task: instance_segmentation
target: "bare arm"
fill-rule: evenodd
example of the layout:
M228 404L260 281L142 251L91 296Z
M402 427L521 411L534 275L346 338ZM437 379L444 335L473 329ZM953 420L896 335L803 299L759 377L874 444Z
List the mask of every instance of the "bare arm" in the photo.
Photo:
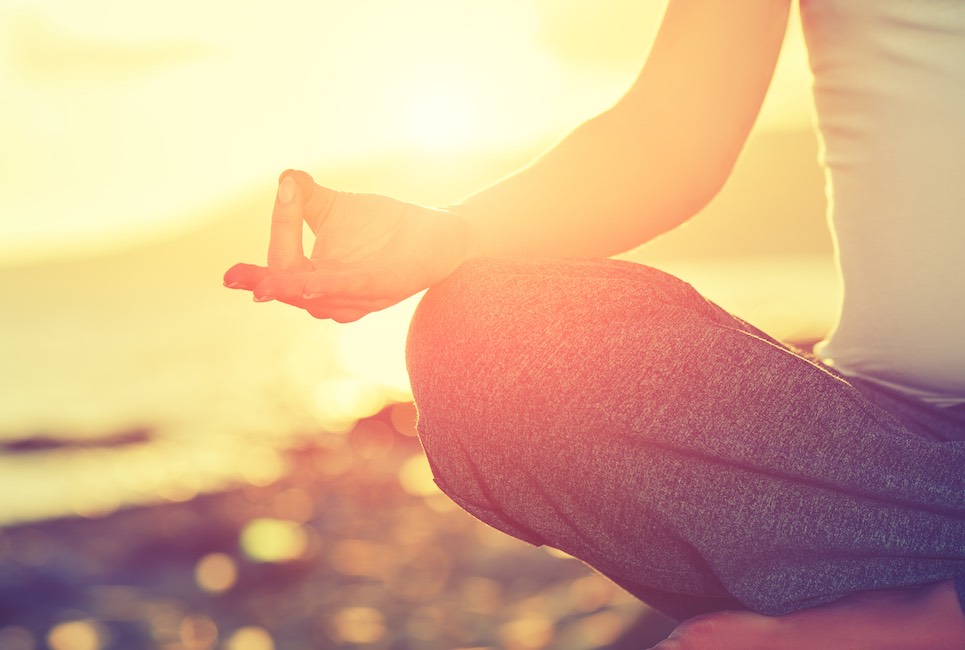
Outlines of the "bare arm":
M499 256L506 255L603 257L626 251L682 223L702 208L723 186L755 120L773 73L787 23L790 0L670 0L647 62L633 86L613 108L582 125L532 165L450 209L469 220L474 234L469 256Z
M755 120L770 81L783 38L791 0L670 0L648 60L635 84L614 107L581 126L535 163L448 210L435 210L374 195L350 194L321 187L303 172L284 172L273 214L267 267L238 263L224 275L227 286L252 291L257 301L278 300L309 311L315 317L349 321L393 304L442 280L467 258L485 256L603 257L626 251L683 222L708 202L723 185ZM302 219L316 234L311 257L304 256L301 239Z

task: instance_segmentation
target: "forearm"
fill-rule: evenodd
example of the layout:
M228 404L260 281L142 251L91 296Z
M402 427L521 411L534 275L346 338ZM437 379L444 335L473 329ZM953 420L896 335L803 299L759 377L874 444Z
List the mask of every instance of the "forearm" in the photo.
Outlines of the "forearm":
M582 125L535 163L451 208L469 222L472 235L471 256L607 256L628 250L682 223L702 208L723 185L754 122L773 71L787 19L788 0L747 0L726 4L715 0L672 0L646 65L630 91L611 109Z
M512 256L573 257L605 257L622 252L677 226L698 211L717 192L722 174L714 173L704 161L689 156L656 133L640 133L634 139L622 125L633 119L616 107L579 127L549 152L528 167L451 208L469 221L473 238L471 252L474 257Z

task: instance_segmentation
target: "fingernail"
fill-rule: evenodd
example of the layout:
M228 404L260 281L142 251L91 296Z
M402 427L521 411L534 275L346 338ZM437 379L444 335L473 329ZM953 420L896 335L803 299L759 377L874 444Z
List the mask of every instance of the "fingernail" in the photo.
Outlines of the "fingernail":
M257 295L253 297L253 298L255 302L265 302L274 300L276 299L272 296L268 295L257 296Z
M239 282L235 281L233 282L226 282L225 281L224 286L228 288L235 289L242 288L243 285Z
M303 299L308 300L312 300L316 299L321 298L324 294L320 292L312 292L303 294Z
M287 176L281 180L278 190L278 198L281 203L290 203L294 199L297 187L294 180L291 176Z

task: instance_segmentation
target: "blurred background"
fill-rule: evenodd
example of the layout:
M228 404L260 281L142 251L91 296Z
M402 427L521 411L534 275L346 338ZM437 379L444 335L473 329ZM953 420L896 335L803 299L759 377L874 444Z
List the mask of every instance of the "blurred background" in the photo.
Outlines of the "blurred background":
M254 0L241 5L216 0L112 1L0 0L0 495L0 648L102 649L509 648L518 650L647 647L672 625L569 557L507 538L463 514L436 490L418 447L403 360L405 330L415 299L347 326L320 321L278 303L259 304L221 287L222 272L237 261L262 262L277 173L293 166L338 189L382 193L433 206L454 202L529 161L582 121L609 107L637 76L662 11L660 0L406 0ZM677 273L717 302L780 338L809 344L829 331L840 292L824 215L823 178L810 116L809 74L799 26L793 22L763 114L731 180L718 198L689 224L624 256Z

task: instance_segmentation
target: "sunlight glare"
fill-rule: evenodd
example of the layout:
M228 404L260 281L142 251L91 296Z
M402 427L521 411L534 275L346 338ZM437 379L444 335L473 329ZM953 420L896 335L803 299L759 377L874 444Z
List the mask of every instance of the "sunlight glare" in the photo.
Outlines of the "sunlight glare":
M417 294L390 308L369 315L365 318L340 328L338 334L337 358L341 368L351 375L368 378L380 384L385 396L400 401L407 401L409 394L408 374L405 365L405 342L408 324L422 294Z
M608 10L542 0L492 0L486 3L453 3L442 0L324 2L256 0L239 13L222 0L202 4L173 0L144 20L142 7L104 0L82 3L13 1L0 6L0 84L5 112L0 137L8 154L0 162L0 262L104 250L183 229L225 201L287 167L315 167L429 149L449 153L475 148L505 149L559 134L612 103L632 78L659 12L656 4L615 0ZM799 29L793 29L760 123L800 128L808 119L807 70ZM587 46L587 12L613 42L601 48ZM603 29L614 22L641 24L639 29Z
M459 93L457 89L444 87L440 86L412 93L406 117L406 124L409 136L416 145L437 150L454 149L474 139L480 120L478 109L465 94Z

